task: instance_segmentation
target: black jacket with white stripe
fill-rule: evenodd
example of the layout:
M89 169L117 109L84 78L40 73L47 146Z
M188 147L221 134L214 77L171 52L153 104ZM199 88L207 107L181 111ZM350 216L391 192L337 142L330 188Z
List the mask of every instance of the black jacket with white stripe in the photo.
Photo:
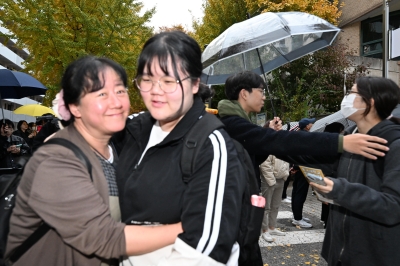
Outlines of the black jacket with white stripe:
M222 129L214 131L201 149L201 152L197 158L196 167L188 184L183 183L180 163L183 146L183 138L204 111L204 105L196 95L193 106L163 141L147 150L140 163L138 163L147 144L155 121L148 112L141 114L128 121L122 142L116 144L121 148L117 173L117 180L120 198L122 221L128 224L168 224L182 222L184 232L177 237L197 251L221 263L227 263L238 234L239 223L243 191L245 186L244 171L238 158L235 147L226 131Z

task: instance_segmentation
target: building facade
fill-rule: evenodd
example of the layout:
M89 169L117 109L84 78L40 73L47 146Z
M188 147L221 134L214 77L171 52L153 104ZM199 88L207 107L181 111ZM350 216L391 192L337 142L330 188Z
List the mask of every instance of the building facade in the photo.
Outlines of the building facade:
M382 44L383 39L382 35L383 29L383 0L343 0L342 14L339 25L342 30L338 37L338 41L347 44L351 50L355 52L352 58L355 64L359 64L363 63L368 65L369 75L376 76L382 76L382 56L383 48ZM390 16L389 14L389 30L394 30L400 28L400 0L391 0L389 3ZM389 61L389 77L400 85L400 61Z
M18 71L23 69L24 67L22 63L28 58L29 54L26 50L21 49L17 48L15 40L10 40L6 42L4 38L0 36L0 69L7 69L14 70ZM30 104L36 104L42 102L42 96L31 96L33 97L18 99L1 99L1 106L3 109L5 119L9 119L15 123L21 120L25 120L29 123L30 122L35 122L36 118L31 116L14 114L13 110L23 105ZM0 32L4 34L8 34L9 32L6 28L0 27ZM3 113L0 113L1 120L3 117Z

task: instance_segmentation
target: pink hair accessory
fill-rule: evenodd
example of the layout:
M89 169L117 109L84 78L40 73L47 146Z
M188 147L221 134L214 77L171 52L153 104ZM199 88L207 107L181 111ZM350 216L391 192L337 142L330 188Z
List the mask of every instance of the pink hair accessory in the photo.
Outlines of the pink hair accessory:
M52 108L58 118L63 120L65 121L69 121L71 117L71 115L70 111L66 108L65 103L63 97L63 88L56 96L52 103L53 105L53 107Z

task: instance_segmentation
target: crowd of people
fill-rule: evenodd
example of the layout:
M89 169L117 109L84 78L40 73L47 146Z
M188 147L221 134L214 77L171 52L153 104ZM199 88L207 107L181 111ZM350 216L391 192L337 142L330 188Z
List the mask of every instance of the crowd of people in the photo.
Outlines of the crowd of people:
M400 166L397 162L397 154L400 150L400 140L395 140L387 147L383 132L400 129L400 120L390 115L400 100L400 89L394 82L383 78L359 78L343 100L341 110L346 117L356 122L357 126L346 130L345 134L325 132L306 132L314 120L306 119L300 124L301 131L281 131L282 121L276 116L263 127L253 124L249 116L251 112L259 112L264 105L266 83L260 76L248 71L235 74L227 79L225 85L226 99L219 102L218 113L224 127L213 131L204 142L188 183L183 182L180 162L184 137L205 112L203 100L211 95L211 91L200 83L202 68L200 47L192 38L182 32L173 31L156 34L146 42L140 54L134 83L139 92L148 111L129 118L128 76L122 66L110 59L92 56L83 57L68 65L61 80L61 89L54 108L64 128L55 130L50 137L67 139L78 145L93 166L91 174L70 149L51 144L33 149L35 141L46 125L37 133L35 126L20 120L14 135L12 122L5 119L1 125L2 159L7 167L15 167L15 157L26 155L32 156L27 164L18 188L18 195L11 219L6 254L6 259L44 222L52 228L18 259L13 265L153 265L238 265L240 249L237 242L245 183L243 176L246 170L240 160L233 140L239 142L248 153L259 181L259 191L267 199L260 237L272 242L272 236L285 235L276 226L277 215L291 164L317 166L322 169L334 169L336 175L325 179L326 186L310 185L337 203L329 206L330 211L322 253L329 265L395 265L400 258L395 242L400 235L400 183L396 177ZM295 177L293 196L293 225L312 227L302 215L304 192L309 190L305 178ZM252 255L242 265L264 265L257 240L251 247ZM372 162L383 155L386 160L382 177L375 174Z

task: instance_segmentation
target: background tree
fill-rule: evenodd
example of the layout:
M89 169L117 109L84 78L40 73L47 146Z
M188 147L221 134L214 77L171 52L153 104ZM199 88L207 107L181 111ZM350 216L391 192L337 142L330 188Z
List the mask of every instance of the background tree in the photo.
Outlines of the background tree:
M349 50L347 45L337 44L313 54L301 58L272 71L269 81L270 88L274 101L274 105L278 114L284 121L288 120L297 121L304 117L313 117L338 111L340 108L340 103L344 95L345 76L346 74L346 87L351 88L353 81L359 76L365 75L367 70L367 65L362 65L356 66L348 55L354 54L354 51ZM268 112L272 109L267 106L266 111ZM269 106L269 100L265 103Z
M187 34L191 33L181 24L175 24L177 25L173 25L169 27L167 26L163 26L159 27L158 32L157 30L158 34L160 32L166 32L177 31L181 31Z
M63 70L71 61L88 54L108 57L120 63L127 71L130 81L136 70L136 63L138 55L145 41L152 36L152 28L144 26L144 23L149 21L155 9L148 10L142 15L138 15L143 6L140 2L129 0L103 0L89 1L67 0L1 0L0 5L0 23L11 32L10 38L18 39L17 44L20 48L26 48L31 55L25 62L25 71L34 76L49 88L43 103L49 106L57 91ZM138 90L129 90L132 106L132 111L138 111L143 109L143 105L139 98Z
M244 0L206 0L202 5L203 10L204 14L203 18L198 21L193 21L193 26L194 32L193 36L197 41L202 49L214 39L234 23L240 22L246 19L247 8Z
M198 20L194 20L192 26L194 30L193 33L189 33L199 44L202 49L214 39L217 37L233 24L239 22L244 21L246 18L247 8L245 0L206 0L202 5L204 17ZM222 85L213 86L215 94L211 101L210 107L216 108L219 101L225 98L224 86Z

